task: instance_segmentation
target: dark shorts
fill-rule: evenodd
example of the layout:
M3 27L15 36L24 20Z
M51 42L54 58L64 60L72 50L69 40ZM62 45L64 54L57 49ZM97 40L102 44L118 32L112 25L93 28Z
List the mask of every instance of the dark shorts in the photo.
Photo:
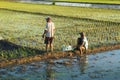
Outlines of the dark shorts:
M45 42L43 43L48 44L52 44L53 40L53 37L45 37Z

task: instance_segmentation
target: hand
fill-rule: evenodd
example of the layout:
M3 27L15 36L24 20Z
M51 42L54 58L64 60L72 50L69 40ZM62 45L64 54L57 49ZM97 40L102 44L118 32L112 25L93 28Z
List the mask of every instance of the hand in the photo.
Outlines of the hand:
M43 34L42 37L43 38L46 36Z

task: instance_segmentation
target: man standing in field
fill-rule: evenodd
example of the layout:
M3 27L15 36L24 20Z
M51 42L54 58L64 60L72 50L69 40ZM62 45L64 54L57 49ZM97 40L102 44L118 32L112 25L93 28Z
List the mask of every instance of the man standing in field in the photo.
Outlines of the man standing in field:
M45 37L46 51L48 52L48 48L50 45L50 50L52 53L53 49L53 44L52 44L54 36L55 27L53 22L52 21L50 17L47 17L46 20L47 24L46 22L46 26L44 32L42 36L42 37L46 36Z

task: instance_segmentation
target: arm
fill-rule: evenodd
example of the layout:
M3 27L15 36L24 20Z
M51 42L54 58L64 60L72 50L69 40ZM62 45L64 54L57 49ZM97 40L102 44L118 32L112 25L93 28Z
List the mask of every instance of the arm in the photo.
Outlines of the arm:
M47 32L47 28L48 28L46 23L46 26L42 35L42 38L44 38L44 37Z
M43 34L44 36L47 32L47 29L46 31L45 29Z
M47 31L48 30L44 30L44 32L42 36L43 39L45 35Z

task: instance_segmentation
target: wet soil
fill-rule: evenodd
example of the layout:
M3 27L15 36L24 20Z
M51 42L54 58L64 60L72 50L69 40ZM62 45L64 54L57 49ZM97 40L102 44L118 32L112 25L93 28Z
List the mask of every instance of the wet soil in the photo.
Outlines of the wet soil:
M30 56L16 59L4 60L0 61L0 68L10 65L14 65L26 63L29 63L33 61L37 61L51 59L55 59L66 58L73 57L77 55L79 55L79 51L77 50L73 50L75 51L71 51L63 52L62 51L56 52L48 52L46 53L33 56ZM111 50L120 49L120 44L116 44L116 45L105 46L99 47L93 49L89 49L87 50L87 54L94 54L98 52L102 52Z
M119 60L120 54L120 49L116 50L114 50L93 54L78 56L77 55L75 56L64 58L59 58L53 59L51 58L38 61L34 61L29 63L14 65L10 65L6 67L0 68L0 80L119 80L120 72L120 58Z

